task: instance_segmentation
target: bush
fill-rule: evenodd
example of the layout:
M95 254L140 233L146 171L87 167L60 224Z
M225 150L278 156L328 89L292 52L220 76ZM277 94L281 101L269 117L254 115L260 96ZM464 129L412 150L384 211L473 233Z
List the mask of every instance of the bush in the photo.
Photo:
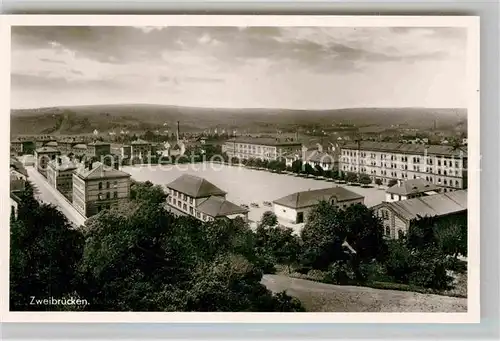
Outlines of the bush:
M398 183L396 179L391 179L388 183L388 187L391 187L397 184Z
M335 284L346 284L350 283L355 280L355 274L350 263L346 261L335 261L330 265L326 275L326 279L331 282Z

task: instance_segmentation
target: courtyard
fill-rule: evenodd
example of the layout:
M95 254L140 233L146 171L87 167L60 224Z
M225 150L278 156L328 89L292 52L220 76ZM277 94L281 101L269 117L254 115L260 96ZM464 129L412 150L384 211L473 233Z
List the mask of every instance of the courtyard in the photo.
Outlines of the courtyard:
M335 186L342 186L365 197L365 205L371 207L382 202L385 197L385 191L376 187L370 188L363 188L355 186L341 185L330 182L308 178L296 177L292 175L271 173L267 171L248 169L244 167L231 166L214 163L198 164L160 165L124 166L122 170L131 174L133 179L139 181L148 181L160 185L165 185L174 180L183 174L188 174L202 177L227 192L227 199L239 205L245 204L250 206L249 219L254 222L259 220L264 212L273 209L263 205L265 201L271 202L279 198L297 192L325 188ZM297 229L302 226L289 224L280 221L284 225ZM257 203L260 207L251 207L250 203Z

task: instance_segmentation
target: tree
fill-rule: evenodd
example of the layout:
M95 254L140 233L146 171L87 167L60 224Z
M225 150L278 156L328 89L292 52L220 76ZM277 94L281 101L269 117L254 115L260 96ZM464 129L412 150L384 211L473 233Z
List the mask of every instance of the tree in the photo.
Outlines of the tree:
M73 296L76 289L75 278L77 264L81 258L83 246L83 237L80 232L74 230L66 218L56 207L45 204L41 205L28 194L32 191L28 189L22 196L17 219L10 224L10 310L16 311L35 310L61 310L62 307L54 306L30 305L30 297L44 298L53 297L62 298L69 295Z
M130 196L132 200L147 202L153 204L163 204L168 196L160 185L154 185L149 181L143 183L137 182L132 183L130 192Z
M276 215L274 212L270 211L267 211L263 213L260 223L261 226L268 227L273 227L277 225L278 224L278 220Z
M381 186L382 184L382 180L380 178L376 178L375 180L375 184L378 186Z
M226 219L204 223L191 217L176 217L166 212L161 206L151 205L146 202L134 202L117 210L109 211L90 219L81 269L82 277L80 289L84 296L92 298L93 305L88 307L93 310L134 311L276 311L284 308L282 300L269 292L260 282L263 272L262 259L255 251L255 237L247 224L241 219L230 220ZM284 309L300 309L296 305L290 304Z
M304 172L302 173L309 175L313 175L315 172L314 168L308 163L305 163L304 168Z
M354 183L358 182L358 176L357 174L352 172L348 172L346 175L346 176L345 180L350 183Z
M389 179L388 186L389 187L391 187L397 184L399 182L395 179L391 179L390 181Z
M456 260L459 255L467 255L467 215L461 215L459 216L454 216L442 218L434 224L434 232L436 239L436 244L443 254L451 256Z
M301 173L303 169L303 164L301 160L296 160L292 162L292 166L291 167L293 172L297 174Z
M300 241L298 236L294 234L293 229L279 226L270 227L261 225L256 230L256 247L263 253L271 257L274 263L285 265L288 267L289 272L291 272L291 266L297 263L300 250Z

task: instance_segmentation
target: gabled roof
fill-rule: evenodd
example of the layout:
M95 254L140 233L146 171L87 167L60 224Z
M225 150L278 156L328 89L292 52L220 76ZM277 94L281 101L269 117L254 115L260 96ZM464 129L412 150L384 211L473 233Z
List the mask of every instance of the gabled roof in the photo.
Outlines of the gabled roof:
M202 178L192 175L184 174L178 178L167 185L167 188L169 188L190 196L194 198L202 198L211 196L224 195L227 193L213 184L206 180Z
M146 141L141 139L138 139L134 141L130 144L135 145L149 145L150 143Z
M222 197L215 196L211 196L199 204L196 209L201 212L215 218L218 217L222 217L235 214L244 214L249 212L245 209L227 200Z
M400 217L408 221L418 218L418 216L425 217L442 216L455 213L464 212L467 210L467 190L459 190L457 191L449 192L422 197L394 202L384 202L374 207L376 209L383 207L390 208Z
M58 150L52 147L48 146L44 147L43 147L36 149L37 154L38 153L61 153Z
M390 194L406 195L413 194L422 193L430 191L438 191L442 189L440 187L427 181L423 179L413 179L405 181L399 185L397 184L387 189L386 192Z
M358 194L350 191L342 187L338 187L324 188L322 189L297 192L273 201L273 203L287 207L296 209L308 207L312 206L317 205L319 201L324 200L329 200L334 197L339 202L350 200L360 199L364 199L364 196Z
M106 166L100 162L94 162L91 170L83 166L85 165L80 165L77 169L75 173L77 175L81 178L87 180L101 179L112 178L117 178L130 177L131 175L127 173L113 168L109 166Z

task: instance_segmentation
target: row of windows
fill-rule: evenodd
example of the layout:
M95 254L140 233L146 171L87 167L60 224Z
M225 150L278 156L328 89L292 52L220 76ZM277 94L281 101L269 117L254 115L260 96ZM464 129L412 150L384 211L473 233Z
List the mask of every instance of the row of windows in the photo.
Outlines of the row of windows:
M392 168L397 168L398 162L394 163L390 163L382 162L378 163L372 159L367 160L361 159L351 159L348 157L344 157L340 160L345 163L349 163L350 162L354 164L358 163L363 164L369 164L373 166L377 166L378 165L388 167L388 164ZM451 162L453 161L445 161L437 160L437 166L441 167L441 166L453 168L460 168L460 161ZM427 165L433 165L432 159L427 159ZM420 164L420 159L417 160L412 163L416 164ZM401 164L401 167L408 167L407 164ZM394 159L390 161L395 161Z
M455 176L459 177L460 175L460 171L455 171L452 169L445 170L439 169L437 169L437 175L451 176ZM342 169L347 170L357 170L357 166L350 166L344 165ZM411 171L420 172L424 172L424 169L422 169L418 166L413 166ZM425 168L425 172L428 173L432 173L436 174L436 172L431 168ZM392 169L399 169L393 165L389 165L392 167L387 167L387 164L384 164L385 168ZM403 166L402 165L401 170L408 170L408 166ZM360 167L361 172L366 172L366 168L364 167ZM376 174L376 170L372 170L370 174ZM382 174L384 174L385 170L381 170ZM375 165L370 165L373 166Z
M99 190L103 189L103 183L101 182L99 182L98 187ZM108 180L106 183L106 189L109 189L111 184L110 183ZM116 188L118 183L116 180L114 181L113 182L113 188Z
M181 202L181 201L171 197L168 197L168 201L173 205L171 206L175 206L187 213L188 213L192 216L196 216L197 218L202 220L205 221L213 220L213 218L207 215L196 210L195 210L193 206L188 207L186 203Z
M179 199L180 200L186 201L187 202L188 200L191 205L192 203L193 205L194 201L193 197L187 196L187 195L172 189L170 189L170 194L174 197Z

